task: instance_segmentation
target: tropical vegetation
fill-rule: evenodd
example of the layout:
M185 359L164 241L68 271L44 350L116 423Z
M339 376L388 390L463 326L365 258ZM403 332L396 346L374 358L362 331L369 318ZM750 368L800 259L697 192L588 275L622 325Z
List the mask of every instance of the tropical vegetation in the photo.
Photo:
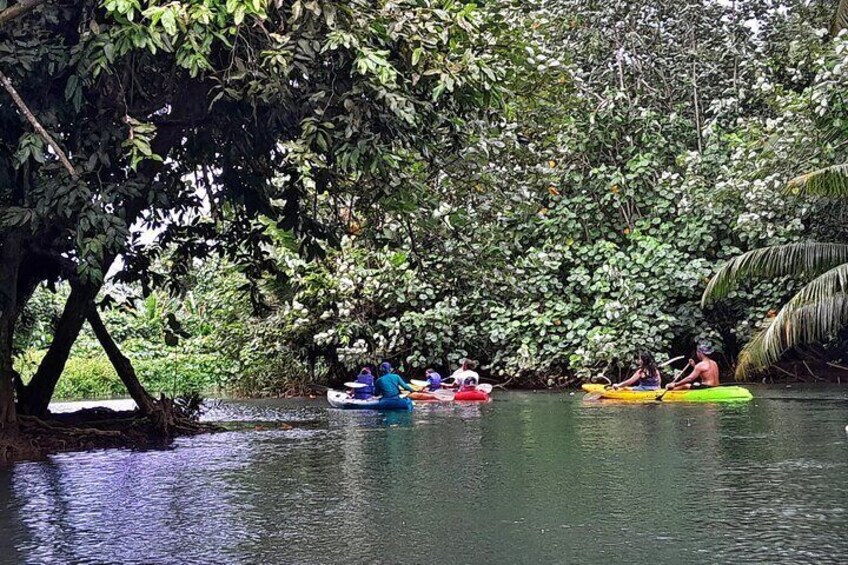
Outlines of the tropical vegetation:
M0 13L1 120L2 278L2 421L13 425L16 413L43 414L53 395L110 394L127 385L153 411L152 391L170 394L192 388L252 394L283 394L340 378L364 363L388 358L411 373L473 356L489 376L516 384L545 385L629 369L635 349L653 350L661 360L709 339L744 376L800 341L830 339L845 320L843 289L846 240L841 195L848 109L844 102L848 43L832 2L766 1L482 2L407 0L400 2L92 2L6 4ZM824 170L789 184L802 171ZM757 273L777 278L746 280Z

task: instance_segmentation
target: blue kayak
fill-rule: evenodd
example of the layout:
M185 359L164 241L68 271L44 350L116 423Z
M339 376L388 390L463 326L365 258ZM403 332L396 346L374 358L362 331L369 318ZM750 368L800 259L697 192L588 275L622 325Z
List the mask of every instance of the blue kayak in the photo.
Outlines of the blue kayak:
M348 396L347 393L341 391L329 390L327 394L327 398L330 405L336 408L351 409L365 409L386 411L393 410L409 411L413 410L413 403L411 399L401 397L387 398L374 397L366 400L355 399Z

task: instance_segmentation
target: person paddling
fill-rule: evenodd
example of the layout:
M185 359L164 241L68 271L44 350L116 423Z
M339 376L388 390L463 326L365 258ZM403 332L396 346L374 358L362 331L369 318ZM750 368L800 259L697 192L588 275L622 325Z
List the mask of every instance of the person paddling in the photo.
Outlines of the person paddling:
M427 389L431 392L436 392L441 389L442 379L439 373L437 373L434 369L430 368L425 371L426 378L427 382Z
M410 392L415 392L414 388L403 380L401 376L395 373L390 363L384 362L378 367L381 375L377 380L375 384L376 390L378 395L385 399L390 398L398 398L401 388Z
M697 363L692 359L689 360L689 364L693 369L691 373L686 377L677 382L671 382L666 385L666 389L670 390L685 389L689 389L693 387L714 387L719 386L719 371L717 363L709 357L714 353L712 348L709 344L703 343L697 346L696 354L698 359Z
M458 391L475 390L480 378L478 373L473 370L476 366L475 362L464 357L461 361L461 366L449 377L453 379L454 385L458 387Z
M356 379L355 382L364 384L365 386L358 388L353 391L353 398L362 400L366 400L374 396L375 389L374 384L374 377L369 367L363 367Z
M614 384L613 388L617 390L629 386L629 390L642 391L658 390L661 386L661 378L659 370L655 361L649 352L645 351L639 354L639 367L630 378L620 383Z

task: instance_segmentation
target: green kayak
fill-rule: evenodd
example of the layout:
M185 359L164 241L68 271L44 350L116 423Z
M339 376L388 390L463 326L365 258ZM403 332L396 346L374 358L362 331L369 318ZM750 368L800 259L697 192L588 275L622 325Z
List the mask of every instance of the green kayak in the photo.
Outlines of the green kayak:
M662 402L726 402L749 401L754 397L747 388L739 386L719 386L713 387L669 391L662 396ZM648 391L640 391L624 388L616 390L603 384L585 384L581 386L585 392L597 395L605 399L640 402L655 401L664 390Z

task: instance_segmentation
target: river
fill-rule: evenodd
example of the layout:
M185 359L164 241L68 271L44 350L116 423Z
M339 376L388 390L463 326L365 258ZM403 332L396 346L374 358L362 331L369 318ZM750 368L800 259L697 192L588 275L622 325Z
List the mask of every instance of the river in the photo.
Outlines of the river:
M55 455L45 462L23 462L0 472L0 559L4 563L345 563L494 563L667 564L696 563L845 564L848 557L848 388L754 387L755 401L740 405L630 405L581 402L581 394L499 392L489 405L425 406L408 413L345 412L328 408L323 401L221 401L206 414L205 419L243 423L238 431L179 439L170 449L148 451L113 450ZM287 431L266 425L283 420L296 425Z

